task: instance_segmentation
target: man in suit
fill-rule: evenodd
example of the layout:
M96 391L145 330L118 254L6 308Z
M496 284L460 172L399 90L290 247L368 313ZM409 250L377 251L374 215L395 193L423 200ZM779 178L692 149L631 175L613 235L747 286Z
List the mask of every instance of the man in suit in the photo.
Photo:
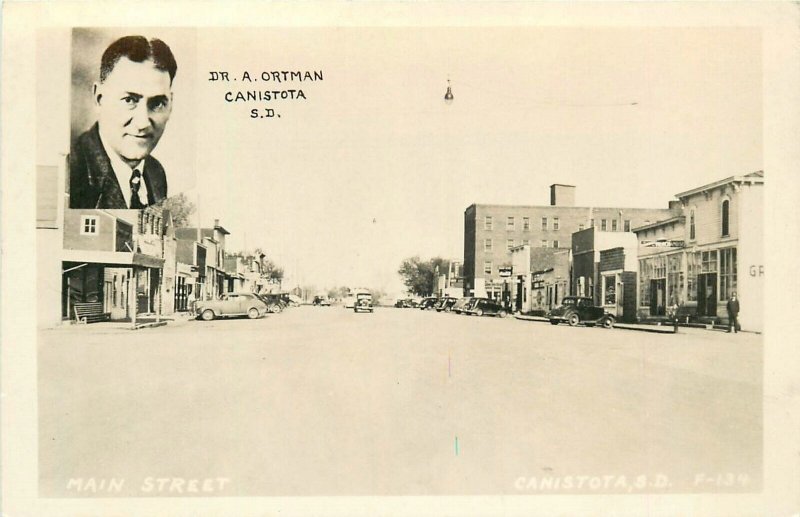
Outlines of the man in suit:
M172 83L178 66L170 49L163 41L156 39L148 40L141 36L126 36L112 43L105 51L101 59L99 82L93 85L93 100L98 112L98 120L90 129L77 138L71 149L69 161L70 175L70 208L139 209L158 202L167 197L167 179L163 166L150 154L160 139L172 110Z
M732 331L735 333L742 329L738 321L738 315L740 310L740 306L736 292L732 292L731 296L727 304L727 310L729 322L729 326L728 333Z

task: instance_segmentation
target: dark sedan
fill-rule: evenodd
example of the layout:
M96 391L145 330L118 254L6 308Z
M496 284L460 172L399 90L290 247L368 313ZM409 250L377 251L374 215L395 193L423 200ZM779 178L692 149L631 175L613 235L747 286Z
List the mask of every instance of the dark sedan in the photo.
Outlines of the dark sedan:
M566 322L571 326L576 326L582 323L591 326L599 324L606 328L612 328L616 320L613 315L606 313L603 307L594 306L592 299L588 297L576 297L570 296L564 298L561 305L550 311L547 316L551 324L556 325L562 322Z
M472 315L481 316L487 315L496 316L503 318L507 316L508 312L504 306L494 301L487 298L477 298L465 312Z

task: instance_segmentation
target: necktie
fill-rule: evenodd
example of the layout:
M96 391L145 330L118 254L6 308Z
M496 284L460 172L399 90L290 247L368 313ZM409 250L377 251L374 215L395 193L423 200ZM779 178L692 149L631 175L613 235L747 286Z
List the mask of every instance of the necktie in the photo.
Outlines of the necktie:
M130 209L140 209L146 207L140 200L139 195L139 191L141 186L142 176L141 172L137 169L134 169L130 178L131 198Z

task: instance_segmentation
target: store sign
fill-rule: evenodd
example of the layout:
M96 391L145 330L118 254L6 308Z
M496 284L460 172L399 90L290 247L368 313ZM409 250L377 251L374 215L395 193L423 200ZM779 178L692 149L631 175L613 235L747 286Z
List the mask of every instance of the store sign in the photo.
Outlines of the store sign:
M509 277L512 275L513 271L513 267L511 266L502 266L498 268L499 276L502 277Z
M682 240L678 240L661 239L657 240L645 240L641 241L641 245L645 247L654 247L677 248L682 248L685 246L685 242Z

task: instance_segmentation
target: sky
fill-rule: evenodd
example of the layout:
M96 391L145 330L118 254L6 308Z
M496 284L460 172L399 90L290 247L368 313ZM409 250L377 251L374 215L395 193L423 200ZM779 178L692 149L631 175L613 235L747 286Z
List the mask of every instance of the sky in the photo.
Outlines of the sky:
M472 203L548 205L550 183L575 184L577 206L665 207L674 194L718 179L762 169L762 78L760 32L741 28L631 29L617 28L462 28L203 28L162 36L180 39L173 116L154 154L198 207L197 218L205 227L217 219L230 233L226 245L230 250L261 248L287 270L287 283L326 288L338 285L376 287L395 294L403 288L396 270L408 256L463 258L463 210ZM226 103L225 92L302 88L306 99ZM255 76L270 71L322 71L322 82L242 82L243 70ZM252 109L273 108L281 117L250 119ZM210 71L228 71L231 81L209 81ZM443 101L449 77L455 99L450 105Z

